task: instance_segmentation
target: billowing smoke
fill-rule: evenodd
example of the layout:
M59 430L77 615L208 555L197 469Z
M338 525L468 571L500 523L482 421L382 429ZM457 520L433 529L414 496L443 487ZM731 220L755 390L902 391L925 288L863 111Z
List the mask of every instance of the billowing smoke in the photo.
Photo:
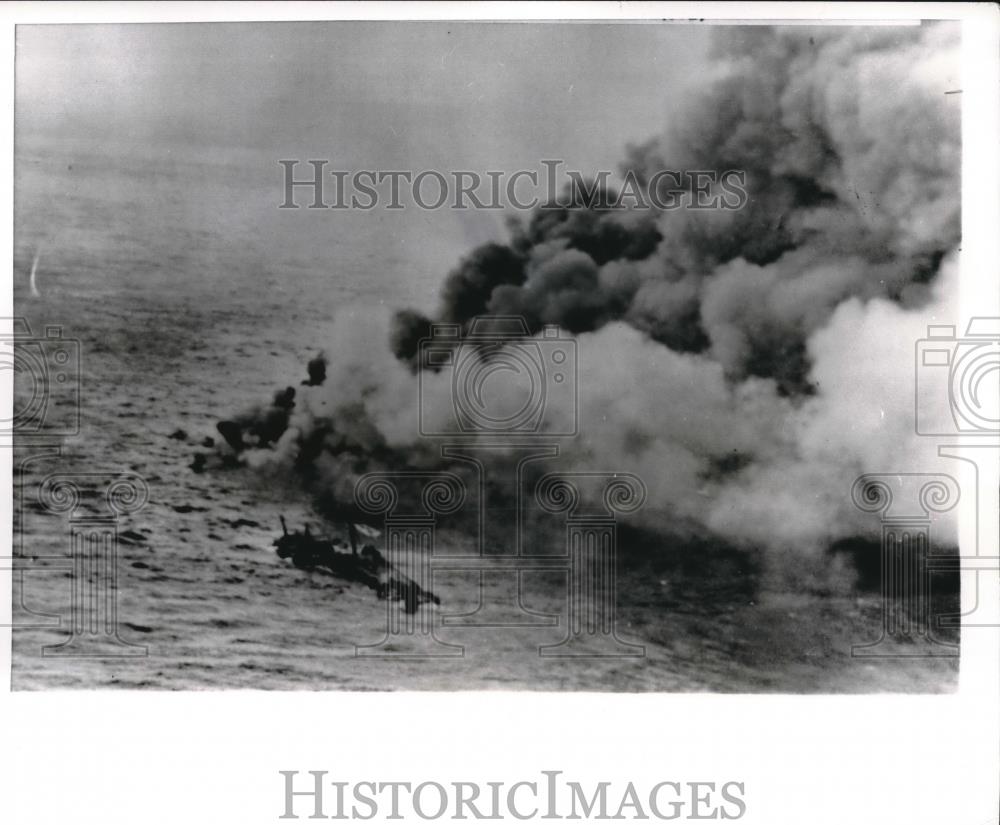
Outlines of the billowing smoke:
M484 313L524 315L533 327L552 322L578 334L620 319L675 351L709 351L733 380L752 375L775 379L782 393L809 393L806 341L844 299L883 297L914 307L926 298L921 287L934 277L943 256L959 242L959 105L943 94L957 69L956 29L941 25L909 29L798 30L788 33L753 27L719 40L718 58L729 58L714 89L678 112L667 134L631 149L621 169L647 185L660 170L736 170L744 173L749 201L743 209L610 210L582 205L578 194L565 209L539 209L506 247L491 244L474 251L445 281L439 319L462 322ZM660 177L658 189L676 187L677 177ZM679 179L690 190L695 178L687 173ZM412 357L413 349L399 348L401 357ZM403 316L401 325L412 327L412 316Z
M442 466L436 444L418 435L418 406L446 421L453 389L449 371L420 370L419 347L435 320L468 327L477 315L521 315L533 334L552 323L575 335L578 347L580 435L564 444L558 466L565 469L627 471L641 476L650 492L643 523L666 536L692 530L769 551L783 563L793 556L806 565L839 537L873 534L878 525L851 505L850 486L859 473L920 471L935 467L934 456L913 432L913 346L929 322L957 321L951 301L957 291L960 193L959 100L943 93L956 85L958 28L942 24L908 28L792 29L744 28L718 41L719 75L710 91L675 111L667 133L629 151L621 170L646 184L659 169L744 171L748 201L742 209L601 209L572 195L561 208L537 210L526 222L513 224L508 244L489 243L474 250L446 277L434 319L406 309L393 316L359 310L338 314L324 350L337 355L289 398L282 396L258 415L234 422L243 461L268 472L289 471L303 481L324 512L341 517L360 475L373 470Z

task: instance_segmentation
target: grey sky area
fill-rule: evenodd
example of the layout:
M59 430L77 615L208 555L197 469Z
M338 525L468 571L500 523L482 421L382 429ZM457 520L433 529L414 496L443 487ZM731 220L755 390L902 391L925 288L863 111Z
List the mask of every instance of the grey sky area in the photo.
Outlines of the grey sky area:
M692 84L706 82L709 27L646 24L638 25L297 23L262 26L252 24L95 26L21 26L17 33L17 110L19 137L74 138L130 145L135 151L146 145L272 152L292 157L319 156L354 167L364 164L392 167L511 168L558 156L583 168L616 164L627 141L644 140L667 124L671 99Z

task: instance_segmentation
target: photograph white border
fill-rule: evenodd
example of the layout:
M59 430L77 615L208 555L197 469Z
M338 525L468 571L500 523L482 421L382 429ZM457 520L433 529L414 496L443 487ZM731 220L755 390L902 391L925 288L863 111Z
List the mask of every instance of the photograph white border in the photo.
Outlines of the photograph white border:
M951 695L803 696L461 692L454 694L214 691L176 693L100 691L9 692L10 629L0 631L0 731L0 819L19 825L58 823L236 825L277 822L284 802L281 770L326 770L343 781L513 781L539 779L541 770L560 770L580 782L739 781L746 785L746 823L884 823L978 825L996 821L1000 787L1000 642L997 629L963 631L959 690ZM962 315L1000 315L997 296L1000 212L997 154L1000 137L998 14L994 4L684 3L45 3L12 3L0 8L0 44L5 75L0 88L0 147L4 153L0 205L3 318L12 316L13 27L19 23L352 19L568 20L751 22L874 22L940 18L963 20ZM0 505L0 555L11 556L11 450L0 449L5 484ZM10 624L10 571L0 581L0 623ZM1000 622L1000 592L986 587L990 602L979 607ZM9 372L4 372L0 395L8 420L12 404ZM997 555L997 533L979 537L983 547ZM972 608L965 590L962 611Z

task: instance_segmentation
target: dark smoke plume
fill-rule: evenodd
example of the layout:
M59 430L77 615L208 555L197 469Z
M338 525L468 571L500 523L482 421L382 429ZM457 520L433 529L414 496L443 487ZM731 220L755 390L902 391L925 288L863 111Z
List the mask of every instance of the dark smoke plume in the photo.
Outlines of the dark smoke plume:
M926 289L945 254L959 244L958 109L916 78L879 76L901 71L909 58L917 65L941 61L951 35L944 26L913 29L781 32L762 28L721 40L716 56L732 68L708 94L683 111L666 135L630 148L620 170L647 185L660 170L737 170L744 173L749 202L740 210L603 210L572 196L563 208L537 210L524 226L516 227L507 246L491 243L474 250L445 280L438 319L463 324L486 313L524 315L533 330L553 323L579 335L620 319L680 353L710 350L734 381L750 376L774 379L780 391L791 396L812 393L806 341L844 299L881 297L910 306L927 299ZM415 335L398 334L397 356L412 363ZM413 330L413 315L404 312L397 320L397 328ZM660 177L661 203L677 180ZM693 177L679 178L692 198Z

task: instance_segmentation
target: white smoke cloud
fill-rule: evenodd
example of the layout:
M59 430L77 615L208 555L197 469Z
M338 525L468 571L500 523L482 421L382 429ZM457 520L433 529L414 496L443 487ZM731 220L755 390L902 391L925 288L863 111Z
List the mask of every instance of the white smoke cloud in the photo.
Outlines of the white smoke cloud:
M582 433L579 444L565 452L576 468L634 472L649 488L648 517L668 527L670 516L688 518L733 542L817 554L838 537L879 534L877 520L853 507L850 492L855 478L865 472L940 472L935 443L914 433L914 348L929 324L956 319L958 260L948 259L935 286L932 301L919 310L908 310L884 299L843 301L807 342L816 394L796 401L780 395L773 381L753 378L734 383L727 381L721 364L704 355L673 353L620 322L579 337ZM720 479L712 475L712 462L732 454L748 456L747 466ZM943 524L942 536L954 540L954 524ZM943 415L949 400L944 393L938 401Z
M898 305L878 298L865 303L855 297L839 305L827 324L809 339L808 348L814 364L810 374L819 391L783 420L783 451L762 462L756 462L720 488L705 522L712 529L733 537L815 553L835 538L860 534L875 536L881 528L875 518L854 508L849 493L856 476L865 473L941 472L941 461L936 454L936 442L915 434L914 385L915 344L926 334L927 324L955 318L959 267L956 259L947 261L936 285L933 301L921 310L904 310ZM942 525L942 539L956 540L954 521ZM946 412L948 398L944 392L938 401L942 415Z

